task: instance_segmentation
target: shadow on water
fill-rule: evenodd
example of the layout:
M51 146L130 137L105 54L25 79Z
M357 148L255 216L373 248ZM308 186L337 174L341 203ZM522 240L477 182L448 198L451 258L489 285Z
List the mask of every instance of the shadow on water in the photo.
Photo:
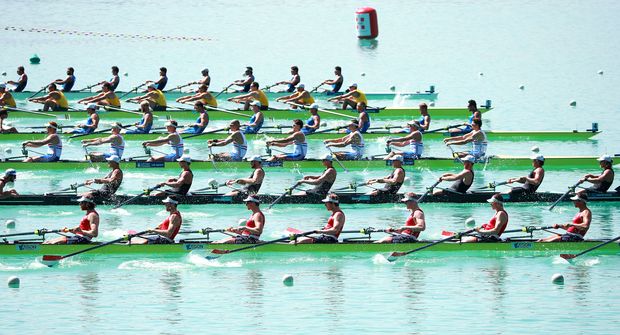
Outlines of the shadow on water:
M242 285L248 293L248 297L243 300L248 309L254 311L253 317L247 321L253 323L252 329L253 328L259 329L264 327L263 321L265 318L264 304L265 278L261 270L249 270L244 278L244 282Z
M99 322L98 311L99 307L97 303L100 292L100 279L98 273L94 272L89 272L76 275L80 286L80 295L81 305L79 318L82 325L88 325L94 322ZM87 333L90 328L84 328Z
M322 273L326 278L328 283L330 283L329 287L325 287L326 291L325 294L321 294L321 296L325 297L326 314L332 316L338 316L345 313L344 304L345 302L342 294L335 294L335 292L344 291L345 280L343 276L342 269L336 266L330 266L328 270ZM342 326L340 317L330 317L329 320L330 324L327 329L341 329Z
M427 318L426 309L422 303L425 294L427 277L426 270L422 267L406 267L402 269L406 272L401 278L405 280L404 282L398 282L395 286L404 288L403 293L403 297L406 299L408 314L412 316L409 318L408 323L413 331L413 329L419 328L419 320L423 320Z
M182 314L178 306L182 301L182 296L181 291L183 287L181 281L181 277L179 273L175 271L169 271L162 274L159 280L162 286L162 292L164 295L164 300L161 305L165 305L167 311L165 319L171 326L179 325L182 321Z

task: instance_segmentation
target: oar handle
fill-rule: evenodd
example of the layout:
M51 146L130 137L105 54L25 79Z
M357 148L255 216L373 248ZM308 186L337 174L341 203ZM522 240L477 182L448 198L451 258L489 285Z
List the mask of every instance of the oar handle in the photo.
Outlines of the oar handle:
M75 252L62 256L61 259L64 259L80 254L97 249L104 247L108 245L127 240L127 241L133 237L145 234L151 231L152 230L146 230L138 233L128 234L120 238L107 242L103 243L99 245L88 248Z

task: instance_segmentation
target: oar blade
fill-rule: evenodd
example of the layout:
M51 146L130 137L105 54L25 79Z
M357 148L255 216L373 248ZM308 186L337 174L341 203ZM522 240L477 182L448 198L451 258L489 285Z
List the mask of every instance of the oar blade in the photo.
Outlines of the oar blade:
M386 258L389 262L393 262L397 260L398 258L406 255L406 253L404 252L391 252Z
M41 263L47 265L48 267L52 267L58 264L61 259L62 261L63 257L62 256L56 255L44 255L41 260Z
M447 231L443 230L445 231L442 231L442 236L453 236L456 234L453 232Z
M560 254L560 257L566 260L571 260L578 256L574 254Z

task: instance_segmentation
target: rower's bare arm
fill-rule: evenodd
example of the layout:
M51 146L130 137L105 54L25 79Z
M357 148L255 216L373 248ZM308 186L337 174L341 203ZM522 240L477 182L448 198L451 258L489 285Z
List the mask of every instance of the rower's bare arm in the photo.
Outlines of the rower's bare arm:
M171 134L167 136L162 138L148 141L143 142L143 146L160 146L169 142L173 134Z
M120 170L115 170L110 177L106 178L101 178L93 180L98 184L107 184L112 182L119 178Z
M85 236L92 238L97 237L98 233L99 217L93 213L88 214L88 216L90 223L91 230L81 230L78 225L78 227L73 230L78 231L80 232Z
M249 231L251 234L256 235L261 235L264 225L265 221L263 215L253 215L253 217L256 227L253 228L251 227L244 226L243 229Z
M170 224L168 225L168 229L165 230L161 229L157 229L151 230L154 232L165 237L170 238L170 237L175 230L179 227L181 223L181 219L179 215L175 214L172 217Z
M54 137L50 135L51 136L49 136L42 140L28 141L26 142L30 144L27 146L34 147L40 147L51 143L55 137Z
M319 230L316 232L331 235L336 235L337 232L341 231L343 226L344 226L345 220L344 215L341 213L343 212L339 212L334 215L334 222L332 228Z

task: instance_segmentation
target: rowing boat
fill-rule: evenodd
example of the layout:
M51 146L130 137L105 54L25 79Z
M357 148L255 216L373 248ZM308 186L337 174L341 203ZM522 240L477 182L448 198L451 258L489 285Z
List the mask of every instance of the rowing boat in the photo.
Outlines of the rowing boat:
M78 196L74 194L49 194L27 195L23 194L17 197L10 197L0 198L0 206L17 206L21 205L28 206L75 206ZM447 193L443 195L429 195L423 199L425 203L484 203L496 192L484 191L486 192L456 193ZM179 203L191 205L206 204L241 204L243 197L212 193L198 193L185 196L177 196ZM393 203L398 202L403 198L403 194L395 194L380 196L373 196L363 193L337 192L341 204L370 204ZM548 192L540 192L533 194L513 196L504 195L505 202L553 202L559 199L563 194ZM282 204L317 204L321 202L322 197L303 195L288 195L277 201ZM608 193L590 194L588 202L615 202L620 201L620 194L616 192L606 192ZM107 199L93 198L98 205L106 205L113 206L125 202L136 195L119 194ZM131 205L160 205L164 197L152 196L143 196L132 201ZM272 203L281 195L265 194L256 195L265 204ZM564 197L563 201L570 201L568 197Z
M552 141L582 141L590 139L601 132L592 131L486 131L487 139L493 141L543 141L547 140ZM0 134L0 141L17 141L38 140L44 138L48 134L43 132L21 132L19 133L6 133ZM291 129L287 128L282 128L278 131L270 130L261 132L257 134L247 134L245 135L248 140L275 138L283 138L292 135L285 132ZM385 138L385 140L406 135L404 134L392 133L384 131L370 131L363 134L364 140ZM167 133L159 132L154 132L149 134L123 134L125 140L145 141L168 135ZM306 136L306 140L321 140L337 138L345 135L331 131L329 132L310 134ZM199 136L187 137L192 134L182 135L190 140L199 140L203 141L211 139L222 138L227 136L228 132L216 132L214 133L209 133ZM423 135L424 141L441 140L451 135L446 132L435 132ZM91 134L83 136L79 136L79 140L97 138L107 136L110 132L104 133ZM62 134L63 137L68 138L73 134Z
M368 100L393 100L396 96L410 99L427 100L433 100L437 99L438 93L433 90L424 92L371 92L365 93ZM84 90L86 91L75 91L63 93L69 101L75 101L95 95L96 92ZM165 95L168 101L174 101L181 97L196 94L193 92L184 92L176 90L174 91L165 91ZM24 91L26 92L10 92L16 101L21 101L26 100L36 92ZM323 92L313 92L312 95L315 99L325 100L335 96L344 94L344 92L330 95ZM270 101L276 98L291 94L287 92L275 92L267 91L265 93ZM117 96L122 96L126 99L144 95L146 92L132 92L124 96L126 92L116 91ZM237 96L245 93L231 92L222 92L218 97L218 100L225 100L229 98ZM211 92L214 96L221 92ZM42 93L39 96L46 94Z
M420 115L418 107L386 107L388 108L367 109L371 119L392 120L407 120L419 118ZM433 119L465 119L471 114L466 108L456 107L429 107L429 113ZM307 119L310 115L308 111L304 110L278 109L270 109L263 112L266 119L282 120ZM183 110L172 109L165 111L156 111L152 113L160 118L175 119L196 119L198 116L197 112L190 110ZM137 110L130 110L131 113L120 111L115 111L99 110L100 119L111 120L131 118L139 118L141 113ZM57 118L66 119L86 119L89 115L84 111L48 111L44 113L55 115ZM243 116L230 114L225 112L214 110L209 110L209 116L210 120L230 120L235 118L239 118L243 119ZM45 118L49 119L50 117L43 114L37 114L20 111L10 111L10 117L15 119L26 118ZM346 117L357 118L358 112L351 110L330 109L327 111L332 111L337 113L346 115ZM344 116L322 112L318 112L322 119L331 120L337 119L339 120L346 119ZM232 112L250 115L252 111L246 111L233 109ZM493 108L480 108L481 113L486 113Z
M0 161L0 170L12 168L24 171L47 170L84 170L91 167L107 169L107 163L92 163L88 161L62 160L54 163L40 162ZM530 157L522 157L498 155L488 156L474 165L475 169L492 169L496 170L531 169L532 162ZM574 170L588 168L595 166L597 156L547 156L545 160L545 170ZM415 160L404 160L405 168L414 167L424 169L462 169L462 164L454 158L434 157L428 157ZM277 170L305 169L312 170L324 170L321 159L307 159L302 161L284 161L264 162L262 167ZM251 170L250 162L216 162L216 168L211 160L192 160L191 166L192 170L203 170L224 169L228 171L237 170ZM179 170L178 162L148 162L141 160L130 160L121 162L121 167L125 170L129 169L162 170L166 169L173 170ZM391 161L386 161L382 159L361 159L363 160L341 161L346 168L355 170L378 169L391 169Z
M418 257L423 255L452 254L489 256L500 255L518 256L522 255L533 256L545 256L579 252L604 242L600 240L590 240L579 242L536 242L530 239L517 239L506 242L474 243L445 243L437 244L427 251L417 253ZM256 249L252 248L242 252L249 256L255 256L273 253L325 253L329 254L356 253L386 253L396 251L405 251L430 244L431 240L412 243L390 244L374 244L367 240L350 240L335 244L269 244ZM181 255L194 251L199 253L215 249L231 250L247 246L242 244L212 244L208 241L187 239L173 244L152 244L148 245L126 244L113 244L88 252L92 255L100 254L111 255ZM74 253L97 244L67 245L44 245L37 242L6 242L0 244L0 256L41 256L47 254L53 254L60 255ZM610 243L592 252L593 256L603 254L614 255L620 253L620 245L616 243Z

